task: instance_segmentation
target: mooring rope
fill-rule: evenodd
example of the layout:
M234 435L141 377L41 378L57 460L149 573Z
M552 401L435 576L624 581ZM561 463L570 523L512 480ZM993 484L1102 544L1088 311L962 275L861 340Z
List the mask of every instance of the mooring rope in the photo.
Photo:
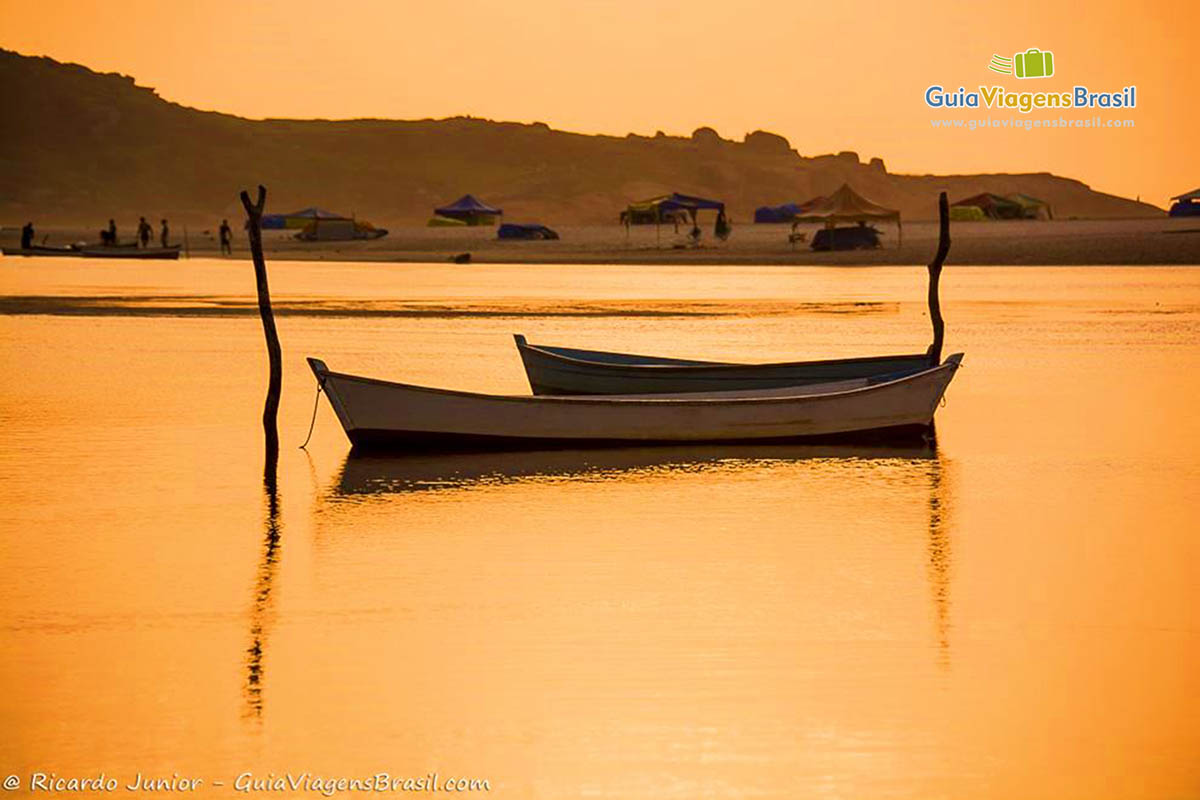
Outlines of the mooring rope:
M302 445L300 445L300 449L305 450L310 441L315 427L315 423L319 402L319 396L323 389L324 379L318 379L316 391L314 398L314 405L307 435Z

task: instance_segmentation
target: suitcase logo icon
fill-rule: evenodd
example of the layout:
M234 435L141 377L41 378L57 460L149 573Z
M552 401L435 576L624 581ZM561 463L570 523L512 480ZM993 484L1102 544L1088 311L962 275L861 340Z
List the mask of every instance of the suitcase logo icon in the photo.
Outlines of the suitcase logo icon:
M1042 51L1036 48L1031 48L1023 53L1017 53L1011 58L993 55L988 67L992 71L1003 74L1014 75L1019 79L1042 78L1054 76L1054 60L1052 51Z
M1019 53L1014 56L1014 72L1017 78L1040 78L1049 77L1054 74L1054 68L1053 53L1049 51L1040 51L1035 48L1030 48L1024 53Z

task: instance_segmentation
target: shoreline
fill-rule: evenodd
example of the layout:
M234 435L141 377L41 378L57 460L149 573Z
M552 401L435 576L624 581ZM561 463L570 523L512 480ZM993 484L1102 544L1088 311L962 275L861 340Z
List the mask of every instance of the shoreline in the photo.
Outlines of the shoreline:
M805 241L792 248L787 241L790 225L737 225L729 241L717 243L706 226L700 247L683 247L684 233L670 227L637 226L628 232L616 225L559 227L561 239L548 241L497 241L494 227L446 229L409 226L392 228L387 237L369 241L305 243L291 238L292 231L264 231L264 250L268 260L406 263L451 263L456 255L467 253L476 264L749 266L912 266L925 264L936 249L937 223L917 222L904 225L902 245L896 246L896 226L879 226L885 246L874 250L813 252ZM951 224L952 247L946 264L960 266L1167 266L1200 264L1200 224L1194 219L1165 219L1098 221L1094 220L966 222ZM189 257L221 258L214 230L188 232L186 246ZM76 228L39 229L35 241L59 245L91 240L95 233ZM233 260L249 258L243 231L235 231ZM17 246L17 231L6 225L0 238L4 247ZM816 225L799 229L811 238ZM172 240L183 244L182 230Z

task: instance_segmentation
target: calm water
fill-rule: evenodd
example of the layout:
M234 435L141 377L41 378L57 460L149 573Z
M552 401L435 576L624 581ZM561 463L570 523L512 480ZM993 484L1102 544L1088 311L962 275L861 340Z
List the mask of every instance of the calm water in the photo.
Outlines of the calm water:
M923 269L512 267L274 263L271 269L285 359L278 517L270 517L262 488L260 412L266 371L249 264L198 260L167 265L4 259L0 264L0 571L0 773L189 775L230 782L241 772L486 777L493 796L519 798L1186 798L1200 795L1200 269L947 269L942 282L950 351L968 354L940 412L937 450L695 448L508 456L356 460L323 400L309 452L299 451L315 398L304 355L320 355L332 368L442 386L498 392L526 391L511 332L544 342L700 357L760 360L914 351L927 346Z

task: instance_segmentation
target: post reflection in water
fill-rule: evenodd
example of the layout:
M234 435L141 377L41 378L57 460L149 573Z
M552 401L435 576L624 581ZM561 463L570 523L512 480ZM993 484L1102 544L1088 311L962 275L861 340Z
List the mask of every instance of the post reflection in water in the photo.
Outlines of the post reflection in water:
M273 585L278 568L281 540L281 528L277 473L277 451L272 458L269 448L264 471L263 486L266 505L262 551L256 574L250 616L250 644L246 651L246 676L243 691L243 718L260 720L263 712L263 695L265 650L274 616Z
M947 523L948 507L946 499L946 487L945 466L941 458L935 458L931 463L930 478L928 548L928 574L934 614L935 635L939 653L939 666L947 669L950 665L950 594L952 551L950 534Z

